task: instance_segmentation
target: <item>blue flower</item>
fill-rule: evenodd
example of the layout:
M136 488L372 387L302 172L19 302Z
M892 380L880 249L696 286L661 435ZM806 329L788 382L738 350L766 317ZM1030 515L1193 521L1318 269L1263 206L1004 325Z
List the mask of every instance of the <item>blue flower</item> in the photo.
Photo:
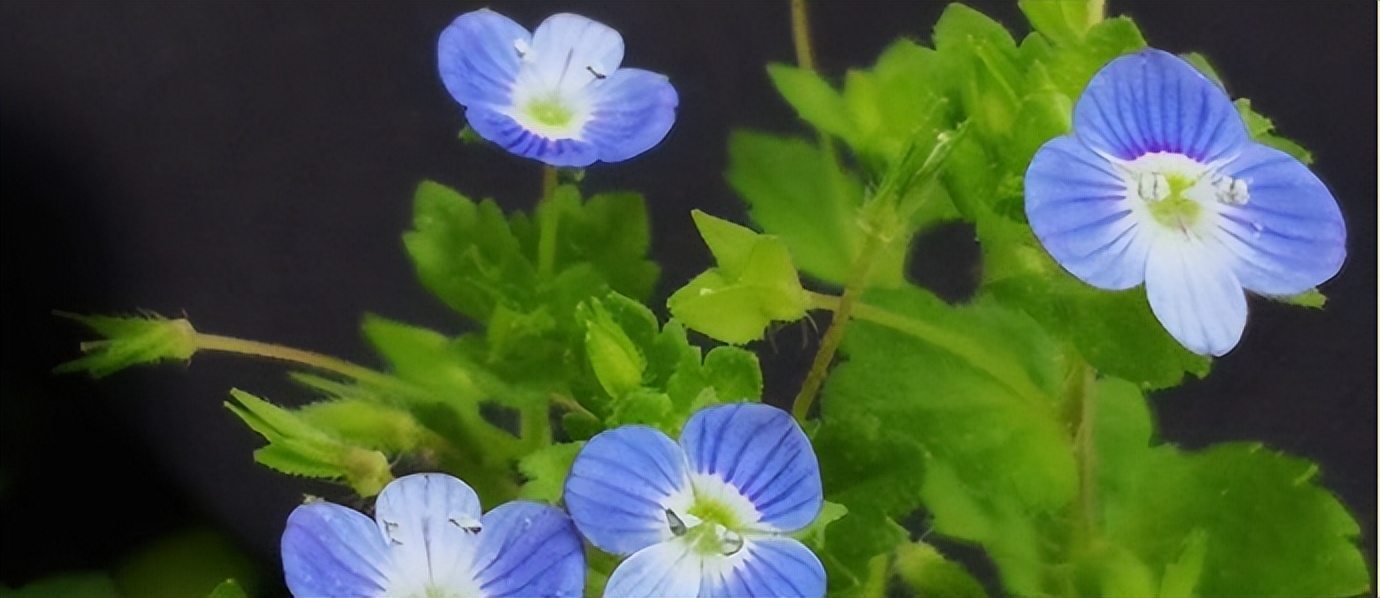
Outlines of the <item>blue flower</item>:
M579 596L583 591L585 566L582 543L569 518L557 508L519 500L502 505L481 516L476 493L462 481L444 474L414 474L397 479L384 488L376 501L374 521L352 509L321 501L301 505L290 514L281 544L287 586L295 597L364 597Z
M1345 257L1346 231L1339 207L1328 189L1307 167L1287 154L1252 141L1242 119L1224 91L1183 60L1160 50L1149 49L1113 60L1094 76L1073 109L1073 134L1051 140L1037 152L1025 176L1026 211L1030 225L1043 245L1067 271L1100 289L1123 290L1144 283L1152 311L1176 341L1198 354L1223 355L1240 342L1247 314L1245 290L1272 297L1302 293L1336 275Z
M615 162L629 159L660 143L672 126L679 97L664 75L638 69L620 69L624 51L623 39L613 28L573 13L549 16L532 34L510 19L486 8L461 15L439 36L438 67L446 89L464 107L471 127L481 136L515 154L560 167L584 167L596 161Z
M818 463L807 438L788 414L766 404L742 403L708 408L693 415L683 429L679 444L653 428L629 425L597 435L577 455L565 485L565 503L577 527L590 542L606 552L630 556L610 575L604 595L620 597L651 596L821 596L825 590L825 574L819 559L800 542L783 534L801 529L815 519L823 505Z

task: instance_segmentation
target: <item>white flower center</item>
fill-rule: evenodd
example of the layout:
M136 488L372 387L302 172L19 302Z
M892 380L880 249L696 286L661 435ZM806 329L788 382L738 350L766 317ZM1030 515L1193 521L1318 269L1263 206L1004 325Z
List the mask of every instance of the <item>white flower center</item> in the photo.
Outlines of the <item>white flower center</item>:
M598 64L578 65L566 64L561 76L555 81L544 80L536 66L539 60L552 58L539 56L526 40L520 38L514 41L514 50L520 58L521 65L512 90L512 105L506 113L527 130L552 140L579 139L581 131L591 117L593 101L588 92L589 84L605 79L608 74L603 66ZM571 69L579 69L590 74L590 81L584 85L571 85L565 79ZM568 54L565 58L568 63L573 57Z
M1131 210L1169 230L1198 236L1216 225L1219 211L1228 206L1241 206L1247 204L1250 198L1247 181L1220 173L1217 165L1201 163L1181 154L1157 151L1128 161L1111 160L1122 173L1127 198L1132 201Z
M666 508L667 526L674 536L684 538L701 555L732 556L743 549L746 535L770 531L760 524L761 514L739 490L716 475L692 474L690 491L672 498Z

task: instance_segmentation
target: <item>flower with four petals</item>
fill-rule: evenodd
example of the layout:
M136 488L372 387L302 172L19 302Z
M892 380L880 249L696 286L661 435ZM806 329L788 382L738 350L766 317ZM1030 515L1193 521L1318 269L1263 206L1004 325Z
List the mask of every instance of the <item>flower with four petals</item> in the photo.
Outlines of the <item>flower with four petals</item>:
M461 15L439 36L438 65L443 84L456 101L465 107L467 120L477 134L515 154L560 167L584 167L596 161L613 162L627 160L655 146L667 135L674 121L679 97L665 76L640 69L620 68L625 46L617 30L579 15L560 13L547 18L533 33L492 10L482 9Z
M578 596L583 593L585 573L583 545L569 518L557 508L525 501L508 502L482 515L477 495L467 484L449 475L428 473L400 477L386 486L377 498L374 521L354 510L320 500L297 507L290 516L281 543L287 587L299 598L352 597L469 598L479 596Z
M630 556L615 569L606 585L605 596L727 596L744 597L824 595L826 579L821 562L805 545L785 534L804 528L816 518L823 503L818 463L806 435L788 414L772 406L754 403L739 403L702 409L687 421L678 443L656 429L642 426L626 426L601 433L590 440L575 459L565 485L565 503L577 527L590 542L606 552Z
M1025 205L1029 223L1046 250L1069 272L1090 285L1107 290L1125 290L1144 283L1151 311L1177 341L1198 354L1223 355L1238 344L1247 318L1246 290L1269 296L1289 296L1306 291L1336 275L1346 255L1346 230L1337 202L1323 183L1303 164L1288 154L1252 141L1243 120L1223 89L1182 59L1162 51L1149 49L1112 60L1092 78L1073 109L1073 133L1049 141L1036 153L1025 175Z

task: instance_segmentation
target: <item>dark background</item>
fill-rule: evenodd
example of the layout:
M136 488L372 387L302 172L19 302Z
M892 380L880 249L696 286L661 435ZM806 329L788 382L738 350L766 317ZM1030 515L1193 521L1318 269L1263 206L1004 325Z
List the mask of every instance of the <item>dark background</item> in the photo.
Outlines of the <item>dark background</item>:
M455 16L481 3L186 3L6 2L0 5L0 152L3 161L0 350L3 440L0 480L0 583L12 586L64 570L113 567L128 551L195 521L224 526L277 580L276 539L302 492L342 497L338 488L280 476L251 461L260 440L220 405L232 385L293 405L308 395L284 381L280 366L215 355L197 356L190 365L138 369L99 382L49 375L50 367L74 357L86 334L49 311L187 313L198 329L313 349L368 364L378 364L356 331L365 310L455 333L464 325L417 284L399 239L410 224L410 192L427 177L515 209L531 207L538 190L538 165L455 141L464 119L435 76L435 38ZM1376 180L1375 3L1110 2L1110 12L1134 16L1152 45L1174 52L1201 51L1212 60L1234 96L1244 96L1316 156L1315 170L1337 196L1349 225L1350 257L1341 274L1322 288L1331 297L1327 310L1317 312L1254 301L1245 339L1207 378L1153 397L1164 439L1191 447L1224 440L1256 440L1321 463L1322 479L1359 517L1373 572L1376 520ZM761 2L489 4L530 29L558 9L581 13L620 29L628 46L625 64L668 74L681 95L678 123L661 146L628 162L589 169L585 189L629 188L645 192L654 222L654 253L664 264L661 299L709 263L689 219L692 207L744 222L743 210L722 179L727 132L736 126L810 134L772 90L763 63L793 60L786 1ZM943 2L812 4L819 67L836 80L846 68L868 66L886 44L901 34L927 41ZM962 293L974 253L970 231L951 227L916 245L934 258L913 274L922 283ZM794 394L810 355L788 340L767 356L768 394L780 401ZM975 6L1023 34L1026 26L1014 2L977 2Z

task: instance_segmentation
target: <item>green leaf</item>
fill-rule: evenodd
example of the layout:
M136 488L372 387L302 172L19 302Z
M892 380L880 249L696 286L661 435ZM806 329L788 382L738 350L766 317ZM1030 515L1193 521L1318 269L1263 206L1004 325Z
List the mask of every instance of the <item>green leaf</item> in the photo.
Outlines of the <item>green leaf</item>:
M84 342L81 346L84 356L57 366L53 373L71 373L85 371L95 378L107 376L133 365L150 364L162 361L187 361L197 351L196 332L186 318L171 320L151 313L138 316L123 317L54 312L58 316L76 321L105 337L104 340Z
M1000 24L979 12L961 4L949 4L935 26L933 40L938 52L967 73L958 83L962 111L971 118L982 138L996 141L1007 136L1015 122L1024 87L1024 79L1019 67L1016 45L1009 32Z
M1105 505L1108 538L1134 551L1152 570L1164 572L1160 592L1166 596L1190 589L1199 596L1352 596L1370 592L1370 579L1364 557L1355 543L1360 529L1341 503L1317 483L1317 466L1305 460L1278 453L1255 444L1226 443L1198 452L1185 452L1168 445L1148 450L1137 488Z
M122 595L129 597L188 597L205 596L210 592L213 597L216 591L233 592L226 596L243 596L258 589L261 576L257 563L231 538L224 533L205 527L194 527L181 529L157 539L122 559L113 576Z
M604 193L582 202L578 190L568 184L557 188L550 199L539 206L536 220L518 212L508 218L491 199L477 203L457 192L433 182L423 182L416 192L413 229L403 239L423 284L451 308L478 321L488 323L500 306L510 313L545 315L557 322L585 298L604 295L610 288L631 297L647 298L655 282L659 268L645 257L649 243L647 214L641 196L631 193Z
M1060 418L1062 381L1059 352L1042 330L1026 316L989 303L953 307L918 289L870 292L856 310L841 351L848 357L829 377L824 392L820 427L815 437L827 497L851 509L875 509L888 516L906 516L922 503L933 516L935 532L983 544L994 558L1012 592L1040 592L1040 567L1045 558L1038 523L1052 518L1072 500L1077 486L1077 473L1069 437Z
M907 534L904 528L874 510L860 509L856 510L850 509L845 515L828 525L824 532L824 543L817 553L826 570L829 596L881 595L875 591L885 589L871 587L876 561L880 559L884 573L887 559L896 547L907 540Z
M751 218L768 233L778 236L790 251L791 256L802 271L822 281L842 285L846 280L862 246L863 232L860 227L858 210L862 203L863 192L861 182L842 171L824 153L805 141L736 130L730 137L728 180L735 190L748 204Z
M826 133L842 138L850 138L853 134L853 125L842 96L813 70L781 64L774 63L767 66L768 75L780 94L797 112L801 118Z
M916 598L985 598L987 594L983 587L962 565L947 558L932 546L923 542L901 544L897 549L897 556L895 566L898 577L913 591Z
M791 536L817 551L824 549L826 545L826 532L829 525L846 515L848 511L843 505L825 500L819 514L808 526L791 534Z
M758 234L744 227L695 211L693 215L702 235L719 265L695 278L669 298L668 306L674 316L691 328L723 342L742 344L761 338L764 331L772 321L794 321L803 317L811 302L800 283L789 253L783 243L776 237Z
M678 423L674 415L674 406L668 394L651 389L642 388L635 390L620 398L615 404L613 411L607 419L607 428L614 428L626 425L643 425L655 427L673 436L678 432Z
M519 498L546 502L556 504L561 500L565 480L573 461L584 444L583 442L575 442L549 445L531 453L518 461L518 470L528 479L519 490Z
M535 268L525 255L500 208L490 200L477 203L451 189L430 181L420 183L415 195L413 230L404 235L404 243L424 286L453 309L478 321L487 321L496 305L505 302L528 304L537 282Z
M1017 3L1035 30L1059 44L1070 44L1079 42L1089 29L1101 21L1104 16L1104 0L1021 0Z
M763 389L763 380L759 362L756 354L736 347L720 346L711 350L705 355L703 365L705 376L720 398L727 402L752 401L760 401Z

